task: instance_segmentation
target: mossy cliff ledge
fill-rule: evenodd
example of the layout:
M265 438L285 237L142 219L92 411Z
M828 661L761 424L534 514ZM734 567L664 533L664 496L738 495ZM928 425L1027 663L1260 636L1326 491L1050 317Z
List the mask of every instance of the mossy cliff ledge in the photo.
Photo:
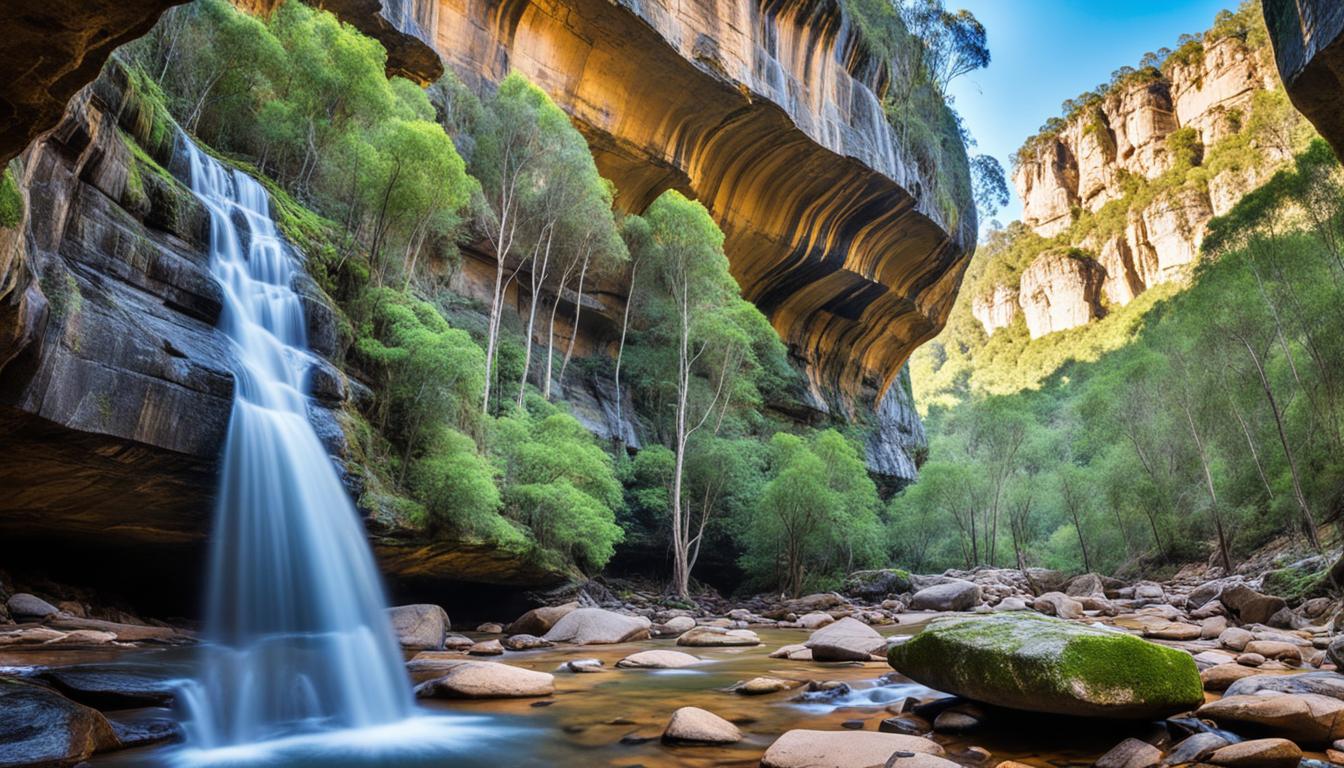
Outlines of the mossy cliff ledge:
M1189 653L1161 646L1121 633L1028 614L937 619L910 640L889 650L888 660L892 667L907 677L933 688L990 704L1032 712L1091 717L1157 719L1193 709L1203 703L1203 689L1195 663Z

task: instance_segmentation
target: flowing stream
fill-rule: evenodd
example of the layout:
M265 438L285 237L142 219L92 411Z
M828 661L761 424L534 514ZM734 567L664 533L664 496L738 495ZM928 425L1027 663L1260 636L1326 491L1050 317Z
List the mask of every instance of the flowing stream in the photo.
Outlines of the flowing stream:
M220 327L234 343L236 393L222 461L220 490L210 558L205 636L210 645L199 682L186 692L189 744L202 749L249 744L308 732L380 726L410 718L414 710L409 681L385 608L386 602L362 524L308 418L307 376L314 359L308 350L301 300L290 284L300 268L271 218L269 194L254 178L219 163L182 136L190 163L192 191L210 213L209 263L224 295Z

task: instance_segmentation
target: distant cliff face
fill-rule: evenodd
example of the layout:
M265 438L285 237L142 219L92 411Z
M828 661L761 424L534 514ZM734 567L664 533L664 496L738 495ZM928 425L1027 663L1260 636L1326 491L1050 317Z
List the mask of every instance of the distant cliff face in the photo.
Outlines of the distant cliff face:
M1338 155L1344 156L1344 31L1344 5L1334 0L1263 0L1264 13L1278 68L1290 98L1332 145Z
M1023 222L1041 237L1054 239L1057 246L1082 249L1087 265L1077 259L1062 261L1057 253L1042 253L1020 273L1021 285L979 285L971 310L988 334L1007 326L1021 309L1032 337L1089 323L1110 308L1124 306L1151 286L1183 278L1197 257L1209 220L1230 210L1238 199L1268 176L1277 161L1287 158L1288 151L1262 145L1254 149L1270 162L1201 164L1212 149L1240 132L1252 117L1257 93L1281 87L1263 49L1250 45L1245 37L1232 35L1200 44L1194 41L1172 56L1163 67L1134 73L1080 108L1051 131L1029 141L1018 157L1013 179L1024 205ZM1199 168L1173 181L1182 152Z

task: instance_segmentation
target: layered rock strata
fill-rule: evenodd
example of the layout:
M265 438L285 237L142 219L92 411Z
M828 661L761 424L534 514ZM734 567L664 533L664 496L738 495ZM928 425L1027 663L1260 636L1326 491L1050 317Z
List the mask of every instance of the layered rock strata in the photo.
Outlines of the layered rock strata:
M1122 198L1129 178L1154 179L1171 169L1174 159L1168 138L1178 130L1190 129L1197 149L1210 147L1238 129L1257 91L1278 87L1274 73L1260 54L1238 37L1227 37L1212 43L1188 63L1173 63L1161 78L1137 82L1109 93L1097 106L1072 119L1057 135L1047 138L1025 153L1012 176L1024 204L1023 221L1043 237L1054 237L1068 230L1080 211L1098 212L1109 202ZM1197 255L1208 220L1227 211L1257 179L1254 173L1229 169L1210 180L1206 186L1156 198L1141 209L1128 210L1123 231L1103 242L1082 244L1099 254L1107 269L1105 293L1109 300L1122 306L1147 287L1179 278Z
M26 216L18 229L0 230L0 248L11 289L11 342L0 357L0 426L7 439L0 457L0 537L6 544L57 537L92 552L136 548L189 550L203 544L210 530L218 458L233 403L230 341L215 328L221 309L221 289L210 274L205 245L209 218L179 179L187 173L169 132L153 131L155 116L129 86L123 69L113 67L74 100L58 126L19 158ZM387 572L403 578L440 577L502 584L541 585L567 577L523 560L521 553L470 546L371 521L377 551ZM344 461L345 442L339 418L349 387L337 367L323 360L314 370L312 420L337 462ZM334 312L311 279L301 285L313 351L338 361L343 348ZM150 137L167 134L170 139L156 146Z

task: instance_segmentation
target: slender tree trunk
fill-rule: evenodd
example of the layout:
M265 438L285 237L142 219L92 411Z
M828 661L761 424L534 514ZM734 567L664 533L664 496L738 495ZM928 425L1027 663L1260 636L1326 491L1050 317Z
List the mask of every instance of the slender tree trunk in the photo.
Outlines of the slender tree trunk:
M523 371L520 381L517 402L519 408L523 407L530 368L537 304L541 289L545 281L548 268L554 230L551 225L546 236L540 269L538 269L535 254L533 260L533 266L530 277L531 296L529 303L529 313L524 342L525 346L524 365Z
M614 376L616 407L616 425L620 433L619 442L622 449L624 448L623 409L623 397L621 387L621 370L623 355L629 323L630 307L634 300L635 290L635 280L638 263L632 260L628 293L622 317L621 331L614 371Z

